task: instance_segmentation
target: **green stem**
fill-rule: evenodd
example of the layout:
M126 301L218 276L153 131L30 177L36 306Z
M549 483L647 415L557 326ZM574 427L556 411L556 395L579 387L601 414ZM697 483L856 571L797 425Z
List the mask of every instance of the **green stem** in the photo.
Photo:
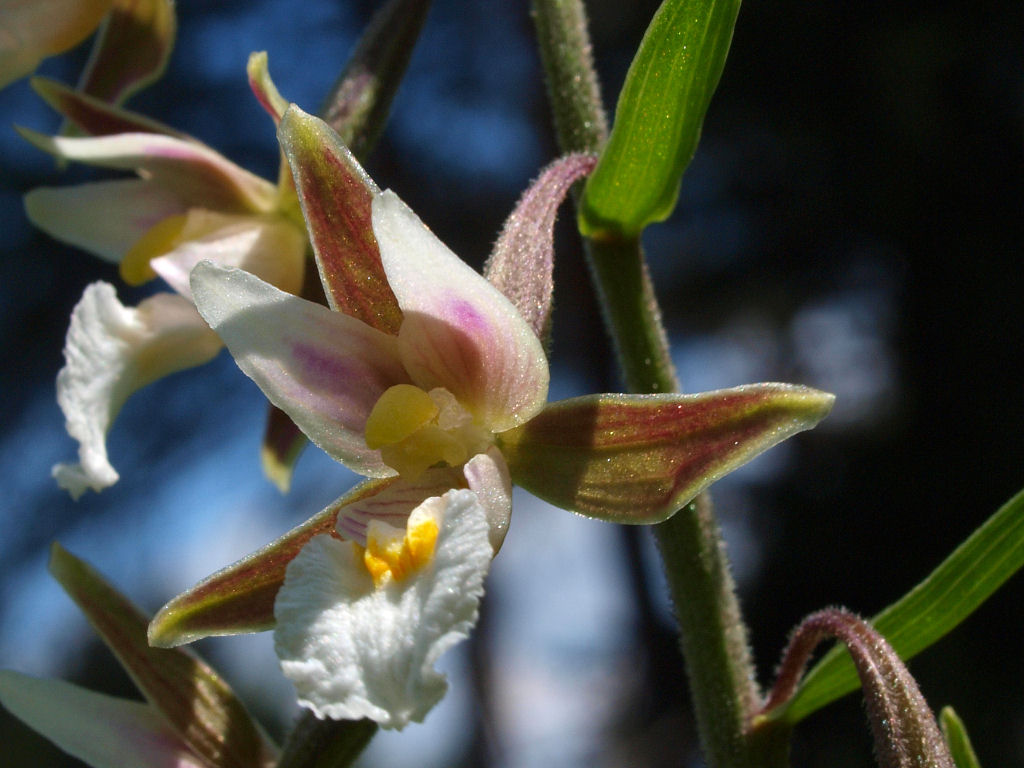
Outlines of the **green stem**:
M608 136L607 120L601 102L599 85L593 63L585 12L580 0L533 0L532 11L553 115L560 146L563 152L597 152Z
M747 740L746 729L760 698L746 634L719 529L706 493L655 529L680 628L680 645L686 661L698 726L708 765L712 768L738 768L765 764L765 749ZM679 390L653 289L638 239L585 241L592 275L627 387L633 392L667 392ZM559 143L563 151L597 151L606 136L605 120L593 67L581 0L533 0L533 11Z

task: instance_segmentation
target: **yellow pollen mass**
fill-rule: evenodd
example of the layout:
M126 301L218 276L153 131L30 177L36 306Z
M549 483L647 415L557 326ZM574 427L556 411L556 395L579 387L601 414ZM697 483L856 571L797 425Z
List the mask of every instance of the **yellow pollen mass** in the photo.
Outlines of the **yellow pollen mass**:
M474 455L486 450L494 438L486 430L475 424L472 417L448 390L438 387L429 392L410 384L399 384L386 389L372 409L367 420L364 435L368 448L380 450L382 461L408 480L415 480L428 468L440 465L455 467L462 465Z
M400 582L429 563L432 558L439 530L437 523L433 518L427 517L415 525L411 524L403 536L389 536L381 537L371 532L367 538L367 545L363 553L364 564L373 579L375 586L379 588L389 580Z
M399 384L388 388L381 396L371 411L366 423L365 438L368 448L375 449L400 442L436 419L439 409L426 391L411 384Z
M122 279L130 285L141 285L157 276L150 265L151 260L172 250L177 245L187 220L187 215L181 214L165 218L149 229L127 252L121 262L119 269Z

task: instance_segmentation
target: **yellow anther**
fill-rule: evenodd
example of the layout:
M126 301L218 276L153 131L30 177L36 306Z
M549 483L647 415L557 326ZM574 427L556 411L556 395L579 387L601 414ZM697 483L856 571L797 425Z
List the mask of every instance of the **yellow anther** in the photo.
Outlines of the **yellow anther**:
M181 214L167 217L152 227L128 250L120 264L120 274L123 280L130 285L141 285L157 276L150 265L151 260L172 250L177 245L187 221L187 215Z
M385 391L374 406L366 422L365 435L367 446L372 449L397 443L410 436L437 417L439 409L427 392L411 384L400 384L391 387Z
M430 517L426 517L416 523L411 522L405 533L392 529L393 534L371 529L367 537L367 545L363 553L364 565L372 576L375 586L379 587L389 580L400 582L426 565L432 559L439 530L436 521Z

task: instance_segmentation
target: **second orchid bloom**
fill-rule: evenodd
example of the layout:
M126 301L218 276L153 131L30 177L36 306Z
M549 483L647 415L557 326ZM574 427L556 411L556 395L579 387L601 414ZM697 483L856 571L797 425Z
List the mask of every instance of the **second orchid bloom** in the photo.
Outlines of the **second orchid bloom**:
M598 395L548 403L548 365L540 337L548 326L551 302L552 225L555 211L572 183L591 169L592 159L573 155L552 165L525 194L500 239L483 278L447 249L392 191L379 191L327 125L292 106L283 116L278 134L292 170L330 308L290 295L241 270L205 263L191 271L196 306L242 368L309 438L341 463L372 479L263 551L221 572L166 605L150 625L150 642L171 645L207 636L276 626L276 651L303 704L324 718L370 718L389 728L422 718L445 690L443 678L432 668L440 652L467 634L476 617L484 576L509 524L512 480L561 508L616 522L651 523L666 519L714 480L772 445L820 420L830 409L832 396L802 387L766 383L698 395Z
M301 290L308 243L290 174L284 165L276 185L246 171L207 146L164 125L48 81L35 80L37 91L86 136L47 136L23 129L23 137L59 159L136 173L135 178L98 181L70 187L35 189L26 196L26 209L33 223L54 237L118 264L121 276L128 284L139 285L159 276L176 292L156 294L132 308L121 304L112 285L101 281L88 286L72 315L65 348L66 364L58 376L57 391L69 432L79 443L79 462L54 466L54 478L77 499L87 488L98 492L117 481L118 475L107 455L106 435L128 395L156 379L210 360L222 345L195 310L188 281L191 268L201 260L241 267L292 293ZM249 68L252 89L274 118L280 99L265 73L266 56L254 55Z

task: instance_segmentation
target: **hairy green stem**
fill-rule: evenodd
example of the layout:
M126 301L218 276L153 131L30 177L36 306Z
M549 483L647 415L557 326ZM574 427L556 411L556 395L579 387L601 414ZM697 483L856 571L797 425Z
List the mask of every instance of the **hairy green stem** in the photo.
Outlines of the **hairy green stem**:
M760 699L746 634L721 538L708 495L701 496L655 530L680 628L680 644L686 663L698 726L708 765L712 768L738 768L763 764L763 750L747 740L746 729ZM667 392L679 390L655 296L638 239L586 240L588 258L605 319L627 387L633 392ZM593 67L583 8L580 0L533 0L533 13L560 147L564 151L598 151L606 135L605 120Z
M560 147L563 152L596 152L607 139L608 131L606 116L602 106L597 76L593 64L585 11L580 0L533 0L532 10L551 106Z

